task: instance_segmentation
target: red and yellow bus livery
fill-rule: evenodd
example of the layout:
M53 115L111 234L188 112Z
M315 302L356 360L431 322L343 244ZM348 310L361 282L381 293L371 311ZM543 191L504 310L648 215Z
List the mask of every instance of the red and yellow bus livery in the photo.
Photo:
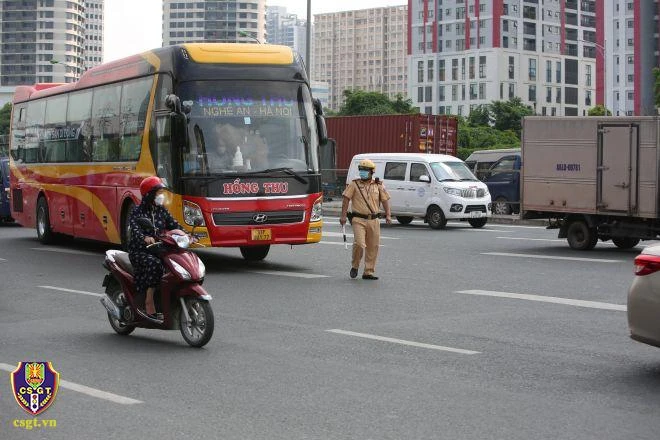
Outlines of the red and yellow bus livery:
M36 228L39 239L49 243L57 234L125 244L129 235L127 216L140 199L138 187L143 177L159 175L171 189L167 207L179 222L191 229L194 224L202 225L195 230L203 245L239 247L246 260L265 259L271 244L301 244L319 242L322 229L322 196L318 149L327 139L320 103L312 99L308 80L299 56L286 47L269 45L200 43L161 48L87 70L78 82L70 84L42 84L18 87L14 96L10 138L11 214L19 224Z

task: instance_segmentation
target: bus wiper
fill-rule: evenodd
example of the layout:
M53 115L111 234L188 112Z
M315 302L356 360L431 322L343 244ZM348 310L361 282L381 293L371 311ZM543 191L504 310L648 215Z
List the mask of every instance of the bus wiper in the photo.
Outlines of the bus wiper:
M275 172L283 172L296 178L300 182L306 184L309 182L306 179L296 172L290 167L281 167L279 168L272 168L256 171L244 173L244 174L249 175L263 174L267 174Z

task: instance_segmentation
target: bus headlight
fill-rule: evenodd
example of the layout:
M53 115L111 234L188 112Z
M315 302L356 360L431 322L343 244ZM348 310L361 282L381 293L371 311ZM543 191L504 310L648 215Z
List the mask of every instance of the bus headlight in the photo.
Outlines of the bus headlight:
M205 223L201 208L196 204L189 201L184 200L183 205L183 215L185 223L191 226L195 226L195 222L197 219L200 223L197 224L200 226L205 226Z
M323 217L322 212L322 198L319 198L314 204L312 208L311 213L310 222L316 222L321 221Z

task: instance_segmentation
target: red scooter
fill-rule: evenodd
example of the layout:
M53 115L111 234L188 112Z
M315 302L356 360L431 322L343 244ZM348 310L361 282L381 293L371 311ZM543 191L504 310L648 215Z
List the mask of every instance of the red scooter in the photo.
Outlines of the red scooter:
M105 295L101 298L101 302L107 310L111 327L120 335L129 335L136 327L165 330L174 330L179 329L185 341L193 347L201 347L208 343L214 331L214 316L210 303L211 297L202 286L205 273L205 266L196 254L188 250L188 246L192 243L194 235L180 235L165 232L157 236L157 243L147 246L149 252L159 257L163 262L165 270L159 287L154 294L154 301L158 309L162 311L162 319L151 318L139 309L144 299L137 300L132 265L126 252L115 250L107 250L103 266L110 272L104 278ZM137 223L144 229L154 229L151 221L142 217Z

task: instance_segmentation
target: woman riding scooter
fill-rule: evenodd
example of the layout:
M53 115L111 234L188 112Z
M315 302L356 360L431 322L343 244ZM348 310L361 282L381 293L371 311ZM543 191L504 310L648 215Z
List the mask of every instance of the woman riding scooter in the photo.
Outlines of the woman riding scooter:
M156 242L157 231L169 230L176 234L185 235L180 225L163 206L165 199L164 191L165 186L160 178L156 176L151 176L143 180L140 185L140 190L142 197L140 205L133 209L129 219L131 231L131 235L129 243L129 257L134 269L135 283L138 294L145 295L145 308L144 312L138 309L138 313L145 315L149 320L158 321L162 319L156 312L154 301L154 293L160 282L163 275L164 267L162 261L148 251L147 246ZM144 231L136 220L140 218L148 218L157 230Z

